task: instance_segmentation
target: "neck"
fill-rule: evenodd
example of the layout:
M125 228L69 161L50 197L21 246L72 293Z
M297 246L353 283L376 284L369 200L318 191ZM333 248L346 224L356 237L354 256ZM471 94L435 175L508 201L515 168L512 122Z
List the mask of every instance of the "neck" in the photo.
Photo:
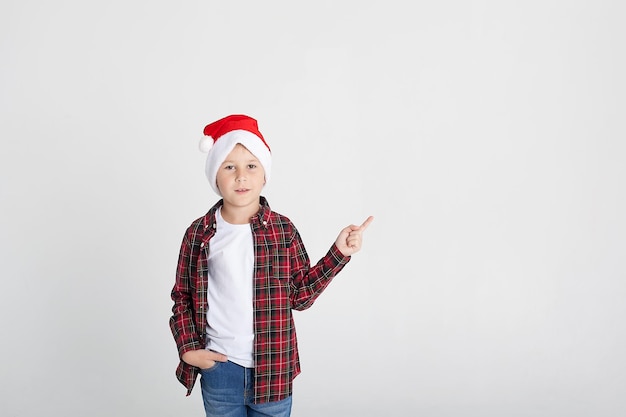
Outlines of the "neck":
M231 224L248 224L253 216L259 212L260 206L258 205L247 207L241 207L233 206L226 203L221 207L221 215L223 219L227 222Z

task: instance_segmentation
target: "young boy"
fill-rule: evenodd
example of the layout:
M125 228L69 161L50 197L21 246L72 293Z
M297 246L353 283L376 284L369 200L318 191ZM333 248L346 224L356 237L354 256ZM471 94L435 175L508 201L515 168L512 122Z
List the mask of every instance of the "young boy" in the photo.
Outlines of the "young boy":
M361 247L363 232L373 220L371 216L360 226L350 225L342 230L326 255L312 267L299 233L288 218L271 210L261 193L271 174L271 152L254 119L244 115L230 115L206 126L200 149L208 153L205 171L211 187L222 198L202 217L194 221L185 233L180 251L175 283L171 295L174 303L170 326L178 348L180 363L175 374L190 395L199 373L206 416L266 416L289 417L291 410L292 381L301 372L292 310L303 310L311 306L332 279Z

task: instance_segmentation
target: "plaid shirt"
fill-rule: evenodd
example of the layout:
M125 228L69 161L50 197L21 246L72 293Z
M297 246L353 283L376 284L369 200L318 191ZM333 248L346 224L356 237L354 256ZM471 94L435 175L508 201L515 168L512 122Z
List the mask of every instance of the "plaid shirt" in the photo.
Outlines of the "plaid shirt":
M293 379L300 373L300 367L295 328L291 310L303 310L310 307L336 274L347 264L351 257L344 257L334 244L323 258L312 267L298 231L288 218L271 210L265 198L260 196L261 209L251 220L254 249L254 354L255 363L254 382L254 402L259 403L282 400L291 395ZM206 215L194 221L185 233L181 246L176 274L176 281L171 294L174 303L170 325L181 358L186 351L204 349L206 345L206 326L209 241L215 233L216 222L215 217L216 210L224 203L221 199ZM190 395L200 370L181 361L176 371L177 378L187 389L187 395Z

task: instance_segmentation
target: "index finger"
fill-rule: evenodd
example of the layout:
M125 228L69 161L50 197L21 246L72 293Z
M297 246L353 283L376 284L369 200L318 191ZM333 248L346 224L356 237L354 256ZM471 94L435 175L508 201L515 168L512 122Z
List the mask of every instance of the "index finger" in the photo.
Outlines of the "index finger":
M370 225L374 218L373 216L369 216L364 223L360 226L360 230L363 231Z

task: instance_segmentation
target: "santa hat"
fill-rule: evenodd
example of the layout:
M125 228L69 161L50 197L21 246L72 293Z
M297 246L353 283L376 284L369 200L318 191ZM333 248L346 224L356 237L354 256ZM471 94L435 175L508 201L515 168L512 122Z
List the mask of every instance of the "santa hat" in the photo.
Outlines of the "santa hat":
M216 180L217 172L220 166L229 154L238 143L246 147L260 162L264 169L265 175L265 183L269 181L271 169L271 150L258 128L257 120L245 115L229 115L208 125L204 129L204 136L200 141L200 150L208 154L205 168L205 172L211 186L216 193L221 196Z

